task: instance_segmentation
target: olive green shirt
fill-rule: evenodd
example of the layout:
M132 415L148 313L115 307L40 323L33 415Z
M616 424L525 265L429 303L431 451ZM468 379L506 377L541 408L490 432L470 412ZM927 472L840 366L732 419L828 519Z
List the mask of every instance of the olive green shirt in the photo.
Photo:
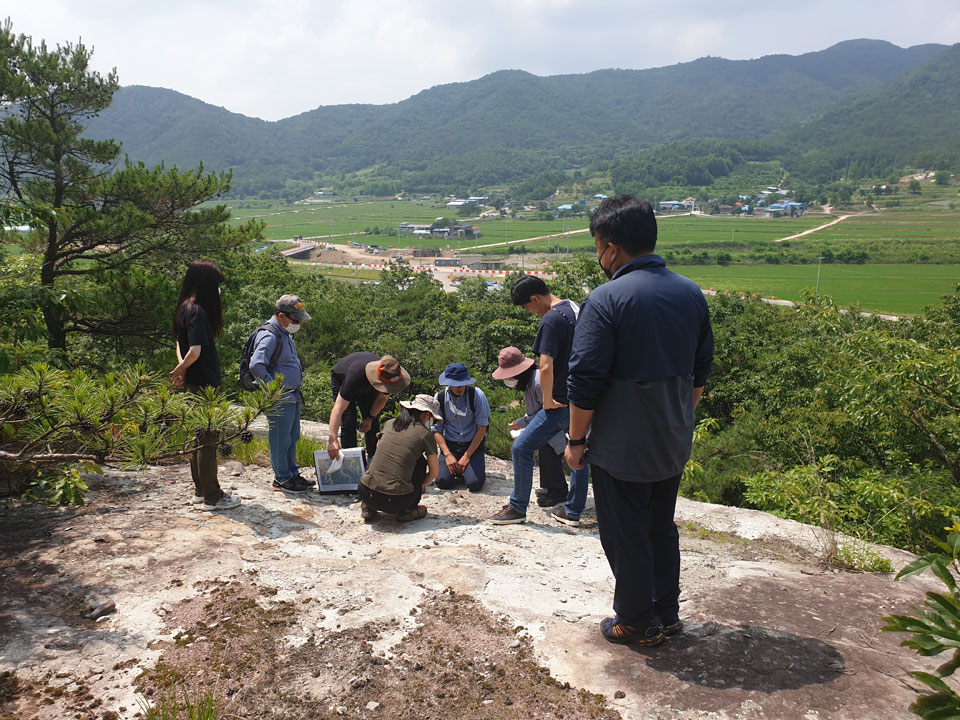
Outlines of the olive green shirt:
M423 457L438 454L437 445L431 429L416 421L402 431L394 431L394 420L390 419L380 434L375 454L368 469L361 479L361 483L371 490L389 495L407 495L414 491L412 477L417 461Z

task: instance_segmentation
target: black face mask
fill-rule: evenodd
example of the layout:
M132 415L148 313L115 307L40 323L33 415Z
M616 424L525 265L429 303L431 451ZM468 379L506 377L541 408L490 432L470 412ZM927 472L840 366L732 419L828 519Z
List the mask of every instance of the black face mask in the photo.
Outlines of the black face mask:
M597 258L597 261L603 272L607 277L608 279L612 279L613 272L607 268L603 265L601 260L603 253L601 253L600 257Z

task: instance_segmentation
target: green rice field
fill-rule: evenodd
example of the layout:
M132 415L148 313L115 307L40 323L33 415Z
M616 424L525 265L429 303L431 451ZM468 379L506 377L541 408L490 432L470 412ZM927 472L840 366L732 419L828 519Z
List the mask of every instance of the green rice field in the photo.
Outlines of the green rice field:
M896 248L895 260L904 257L903 263L825 264L821 267L820 293L831 295L840 306L859 305L864 310L898 314L916 314L951 291L960 278L960 214L928 207L848 217L835 225L789 241L783 239L824 225L835 218L814 212L798 218L662 215L659 219L659 249L684 248L699 252L740 251L776 247L818 251L823 247L860 249L875 257ZM403 221L425 225L442 216L458 223L459 219L440 203L365 199L344 202L235 208L235 223L256 217L266 222L265 237L272 239L318 236L341 244L350 240L390 247L445 247L503 257L511 253L554 253L559 246L561 253L593 250L593 239L584 231L589 221L583 216L562 220L495 218L470 220L481 231L478 239L396 237L396 226ZM689 265L676 268L706 288L754 293L798 301L806 290L816 288L817 265L740 264L735 262L729 265ZM485 245L553 235L561 237L483 249ZM379 227L380 234L365 233Z
M859 304L862 310L900 315L918 314L925 306L938 304L942 296L949 293L960 280L960 265L849 265L823 264L820 270L819 294L832 296L837 304L844 307ZM764 297L799 301L806 290L814 290L817 282L817 265L762 266L674 266L677 272L690 278L703 288L721 291L758 293Z

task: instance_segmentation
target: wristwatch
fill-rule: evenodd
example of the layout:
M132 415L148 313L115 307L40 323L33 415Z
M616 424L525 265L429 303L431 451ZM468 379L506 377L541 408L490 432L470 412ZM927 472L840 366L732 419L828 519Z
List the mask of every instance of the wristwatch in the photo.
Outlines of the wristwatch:
M569 433L565 433L568 445L572 447L584 445L586 444L586 437L578 439L574 439L570 437Z

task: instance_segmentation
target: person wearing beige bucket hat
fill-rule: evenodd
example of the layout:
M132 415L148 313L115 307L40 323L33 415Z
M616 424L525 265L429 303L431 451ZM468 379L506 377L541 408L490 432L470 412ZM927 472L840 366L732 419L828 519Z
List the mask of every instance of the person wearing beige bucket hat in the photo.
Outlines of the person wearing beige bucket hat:
M431 429L432 421L442 419L439 403L430 395L420 394L410 401L399 401L402 409L399 415L386 423L376 453L358 486L358 494L361 500L361 515L365 521L371 522L379 517L380 512L396 514L398 521L403 522L423 518L427 509L419 503L425 489L437 476L439 469L437 445Z
M380 430L379 415L390 398L405 389L410 384L410 375L392 355L379 356L370 352L354 352L342 358L331 371L331 390L334 403L329 420L328 454L332 460L339 455L341 448L357 447L357 430L364 434L367 458L369 464L376 453L378 443L377 436ZM358 425L357 410L363 418Z

